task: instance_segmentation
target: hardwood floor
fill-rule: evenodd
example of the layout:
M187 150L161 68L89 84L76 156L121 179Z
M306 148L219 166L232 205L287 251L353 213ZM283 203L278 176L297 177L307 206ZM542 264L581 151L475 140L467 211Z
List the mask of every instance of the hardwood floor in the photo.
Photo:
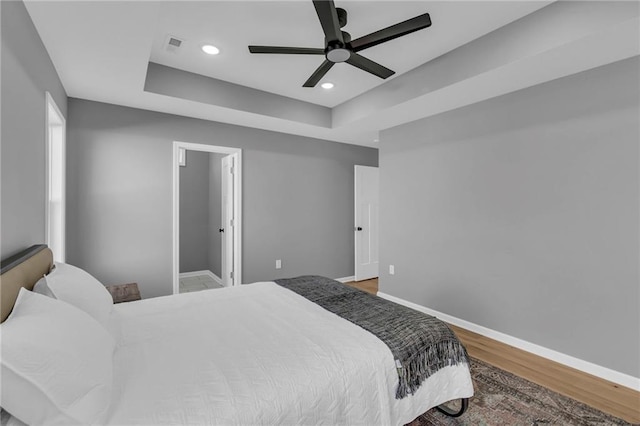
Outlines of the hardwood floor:
M461 328L451 325L452 329L466 347L469 355L557 392L577 400L634 424L640 423L640 393L630 389L571 368ZM355 287L374 294L378 292L378 279L346 283Z
M378 280L379 279L375 278L373 279L360 281L358 282L349 282L345 284L347 284L373 294L377 294L378 290Z

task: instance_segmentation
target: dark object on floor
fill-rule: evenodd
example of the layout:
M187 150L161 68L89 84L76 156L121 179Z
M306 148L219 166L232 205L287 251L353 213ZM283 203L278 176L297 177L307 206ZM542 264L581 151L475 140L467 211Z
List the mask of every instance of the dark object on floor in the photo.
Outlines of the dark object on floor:
M451 402L440 405L435 407L437 411L447 416L455 418L462 416L468 408L469 398L461 398L456 406L452 406Z
M545 426L556 425L560 426L615 425L632 425L623 420L607 414L500 369L471 357L471 372L474 383L475 395L469 400L469 407L463 417L451 418L433 409L411 422L409 426L475 426L479 425L496 426Z
M113 285L107 285L106 288L111 294L115 303L129 302L132 301L141 300L141 298L137 283L127 283L129 284Z

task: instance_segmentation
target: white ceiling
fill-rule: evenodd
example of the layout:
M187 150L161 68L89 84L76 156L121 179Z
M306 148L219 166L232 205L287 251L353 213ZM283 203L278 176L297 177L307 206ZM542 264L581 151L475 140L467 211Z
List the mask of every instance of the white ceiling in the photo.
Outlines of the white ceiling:
M150 58L153 62L324 106L332 107L383 83L382 79L345 64L335 65L323 80L335 83L335 88L329 91L319 88L303 88L302 84L322 62L324 56L308 55L252 55L248 51L247 45L268 45L324 48L324 36L312 2L308 0L279 2L166 2L161 5ZM433 22L431 27L365 50L361 54L395 71L397 76L542 7L546 3L526 2L433 2L411 1L338 1L337 5L348 11L348 23L344 28L354 39L421 14L429 13ZM185 39L186 43L179 53L170 53L164 47L169 34ZM214 44L223 51L219 56L207 56L200 51L200 46L206 43Z
M373 146L379 130L423 116L440 112L626 57L634 53L635 44L620 46L619 40L634 33L619 28L624 19L637 19L637 11L629 17L628 8L612 14L605 28L590 25L589 21L604 14L597 7L577 13L566 8L578 6L550 5L548 1L336 1L350 13L346 30L355 38L426 12L430 13L433 26L361 52L365 56L396 71L396 75L385 81L345 64L336 64L322 81L332 81L336 87L329 91L319 88L302 88L302 84L322 61L323 56L281 55L251 55L246 48L248 44L323 47L323 34L311 1L132 1L26 1L27 8L69 96L331 140ZM149 61L182 70L327 107L333 108L333 126L325 127L297 122L291 119L235 109L224 105L214 105L143 91ZM440 56L530 14L526 19L501 30L510 37L519 30L523 35L517 56L505 50L494 54L489 45L480 62L502 55L502 63L492 64L493 68L458 76L456 81L437 87L429 81L429 65L443 62ZM614 44L589 53L597 60L577 61L570 54L588 56L579 50L593 35ZM168 34L186 40L178 53L167 52L164 47ZM204 55L199 48L204 43L216 44L222 52L216 56ZM549 62L538 67L514 67L534 56ZM564 60L547 55L553 49L566 51L567 46L576 46ZM443 100L443 90L464 84L465 90ZM541 41L529 42L527 31L535 24ZM432 87L413 94L409 93L418 81ZM570 22L555 22L553 17L563 13L572 17ZM479 79L482 96L478 97L471 80ZM494 69L495 80L486 91L487 80ZM422 105L437 98L437 105ZM419 103L426 113L415 112ZM464 59L453 62L464 67ZM563 60L571 65L562 69ZM549 72L549 66L560 71Z

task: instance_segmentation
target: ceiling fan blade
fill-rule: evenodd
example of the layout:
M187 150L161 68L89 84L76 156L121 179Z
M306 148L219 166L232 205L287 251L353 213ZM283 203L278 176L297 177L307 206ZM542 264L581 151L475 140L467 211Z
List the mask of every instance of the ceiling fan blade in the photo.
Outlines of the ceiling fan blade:
M324 76L332 67L335 63L325 60L316 70L311 76L303 85L303 87L314 87Z
M259 54L305 54L324 55L324 49L318 48L292 47L268 46L248 46L250 53Z
M385 79L389 77L395 73L395 72L379 64L360 55L356 53L352 53L350 57L346 62L354 66L377 76L381 78Z
M372 33L351 41L351 45L354 52L357 52L374 46L394 39L431 26L430 14L426 13Z
M337 40L344 44L342 33L340 27L337 12L333 0L312 0L324 32L327 41L332 41Z

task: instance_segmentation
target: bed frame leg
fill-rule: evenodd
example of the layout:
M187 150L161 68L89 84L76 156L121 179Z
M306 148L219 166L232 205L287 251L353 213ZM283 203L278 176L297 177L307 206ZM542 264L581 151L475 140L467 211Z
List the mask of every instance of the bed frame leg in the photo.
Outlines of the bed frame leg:
M469 398L462 398L461 401L460 409L456 411L457 410L452 410L447 407L444 405L437 406L436 409L441 412L448 416L453 417L458 417L462 415L467 409L468 408Z

